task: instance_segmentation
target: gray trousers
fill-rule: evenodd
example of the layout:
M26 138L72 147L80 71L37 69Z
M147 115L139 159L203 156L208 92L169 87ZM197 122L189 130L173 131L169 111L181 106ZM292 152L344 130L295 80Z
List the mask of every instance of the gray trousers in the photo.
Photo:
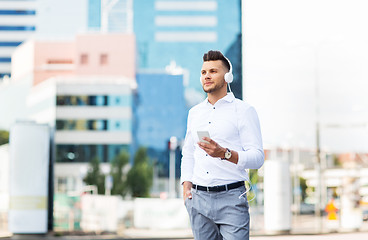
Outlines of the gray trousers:
M192 199L187 198L185 201L185 205L189 214L192 229L195 240L245 240L249 240L249 223L250 221L248 204L245 193L239 200L240 195L245 192L245 187L241 185L241 187L227 191L217 192L209 192L192 189Z

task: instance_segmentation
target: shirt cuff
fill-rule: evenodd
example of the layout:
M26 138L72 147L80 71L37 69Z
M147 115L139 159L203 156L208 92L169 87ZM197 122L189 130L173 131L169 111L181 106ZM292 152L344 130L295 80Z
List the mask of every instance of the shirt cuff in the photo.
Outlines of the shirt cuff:
M264 152L257 149L249 149L251 150L243 151L239 151L238 154L238 159L237 168L241 170L250 169L258 169L263 166L264 160Z
M182 186L184 182L187 181L192 182L192 178L190 177L191 178L187 177L181 177L181 182L180 180Z
M243 151L238 151L238 162L236 166L238 169L242 170L246 169L246 153Z

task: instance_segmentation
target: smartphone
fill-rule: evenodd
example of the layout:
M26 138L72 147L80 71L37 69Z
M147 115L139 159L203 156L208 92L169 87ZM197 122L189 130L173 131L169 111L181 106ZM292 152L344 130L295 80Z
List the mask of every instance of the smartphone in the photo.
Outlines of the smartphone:
M210 138L209 132L207 131L197 131L197 134L200 142L210 143L207 141L203 140L203 137L207 137Z

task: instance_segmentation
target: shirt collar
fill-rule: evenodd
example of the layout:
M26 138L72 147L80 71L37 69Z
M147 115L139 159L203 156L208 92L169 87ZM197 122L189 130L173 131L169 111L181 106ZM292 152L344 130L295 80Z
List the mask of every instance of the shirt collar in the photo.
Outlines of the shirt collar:
M227 95L217 101L216 103L220 102L225 101L230 103L234 101L235 97L233 93L232 92L228 92ZM205 104L211 104L208 100L208 96L204 101Z

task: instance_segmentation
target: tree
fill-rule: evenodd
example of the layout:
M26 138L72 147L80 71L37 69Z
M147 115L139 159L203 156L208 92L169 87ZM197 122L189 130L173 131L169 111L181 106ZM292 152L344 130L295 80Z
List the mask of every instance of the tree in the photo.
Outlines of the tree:
M149 159L147 155L147 152L145 148L139 148L136 153L134 159L134 164L128 173L127 180L128 187L133 197L148 197L152 186L153 180L153 166L149 163Z
M4 130L0 130L0 145L7 144L9 141L9 132Z
M100 161L98 157L94 157L91 161L90 163L90 167L87 173L87 174L83 180L87 185L92 185L97 186L98 192L98 194L105 194L105 176L101 173L100 166Z
M111 194L114 195L120 195L123 197L125 196L127 192L127 188L126 177L123 172L124 167L128 164L129 160L129 155L126 151L122 151L120 154L115 157L111 164L111 173L110 173L113 179L113 185L111 190Z
M300 186L301 190L302 201L304 202L307 196L307 186L308 188L306 181L307 180L301 177L299 177Z

